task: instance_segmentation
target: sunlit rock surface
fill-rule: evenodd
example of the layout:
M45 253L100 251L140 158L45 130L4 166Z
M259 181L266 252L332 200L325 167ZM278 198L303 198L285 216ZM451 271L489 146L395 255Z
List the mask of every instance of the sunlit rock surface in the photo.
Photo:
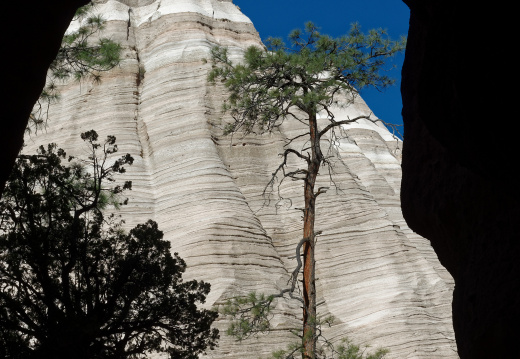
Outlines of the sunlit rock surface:
M272 294L284 288L295 265L294 249L301 235L302 184L286 181L261 195L280 161L284 140L299 134L297 125L286 122L280 133L258 136L223 136L220 108L225 95L221 87L207 84L209 49L216 44L229 47L233 58L239 59L242 50L251 45L263 46L251 21L230 1L206 0L108 0L97 8L108 21L104 35L122 44L124 49L122 65L103 75L101 85L69 83L61 87L62 100L50 108L48 128L26 138L26 153L40 144L55 142L72 154L86 157L86 149L79 137L81 132L94 129L102 135L115 134L121 153L130 152L136 160L123 179L133 181L133 189L129 194L130 202L121 211L129 227L151 218L157 221L174 248L188 263L187 278L203 279L213 285L206 306L218 306L230 297L254 291ZM317 286L320 315L334 315L336 320L330 328L323 328L324 335L333 343L347 336L356 342L391 349L388 358L457 358L451 319L452 279L439 262L428 241L412 232L402 218L399 201L401 144L382 126L367 121L346 127L346 136L339 146L339 156L334 162L332 178L324 168L319 185L331 188L318 198L317 229L321 231L317 248ZM208 353L207 358L256 358L284 348L296 339L286 329L300 327L300 310L298 302L279 300L273 313L271 333L238 343L226 336L223 330L219 347ZM336 119L371 113L365 103L359 99L352 107L337 110ZM224 330L226 323L222 318L217 325Z

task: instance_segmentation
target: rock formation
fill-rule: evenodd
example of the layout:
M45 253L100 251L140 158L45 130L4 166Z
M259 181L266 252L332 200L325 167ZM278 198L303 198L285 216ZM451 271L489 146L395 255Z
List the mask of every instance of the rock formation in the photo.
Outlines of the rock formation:
M74 0L61 3L52 3L35 0L9 3L9 7L2 12L2 23L7 28L11 29L9 36L5 36L2 45L6 49L2 59L3 65L8 70L4 72L2 85L6 89L0 97L0 105L2 109L2 130L0 134L0 197L3 191L5 183L10 173L16 157L22 147L25 130L32 107L40 95L44 85L47 71L52 61L56 56L64 33L70 23L77 8L86 4L89 0ZM22 13L24 21L20 20Z
M517 82L517 72L508 70L502 61L508 57L513 30L508 27L514 22L513 15L500 6L476 6L468 0L446 1L425 1L405 0L411 11L410 27L402 79L403 115L406 137L403 153L402 207L405 218L413 230L430 240L442 263L453 276L455 283L453 306L453 320L460 358L517 358L519 354L517 343L520 315L520 246L518 224L520 213L520 194L517 177L518 128L514 116L502 115L511 113L516 99L516 92L503 91ZM492 85L492 89L483 85L483 81Z
M133 190L129 195L130 202L121 211L130 227L149 218L156 220L175 249L188 263L187 277L207 280L213 286L206 305L216 306L233 296L255 291L272 294L285 287L295 263L294 248L301 235L300 207L301 189L298 183L285 183L267 198L261 194L279 160L285 138L299 129L288 122L279 133L260 136L222 136L220 107L225 95L221 87L208 85L206 76L211 66L203 62L214 44L227 46L236 60L248 45L263 46L253 25L230 0L107 0L97 8L108 21L105 33L125 47L120 67L104 74L101 85L66 83L61 88L62 99L50 109L48 129L26 139L26 152L33 151L36 145L54 142L79 157L85 151L78 134L93 128L102 135L116 135L121 153L130 152L136 160L124 178L133 181ZM318 199L317 229L323 231L317 246L317 281L319 313L336 317L336 323L323 330L328 339L335 342L346 336L359 343L385 347L391 350L389 358L457 358L451 319L452 278L439 263L428 241L412 232L403 220L400 209L400 152L402 145L382 126L366 122L348 126L334 170L334 187L326 174L320 180L332 189ZM279 300L273 315L271 333L237 343L223 333L219 348L207 354L208 358L255 358L283 348L295 339L285 329L300 326L300 309L296 302ZM337 117L371 112L366 104L359 98L354 106L336 111ZM223 329L227 324L223 318L217 325Z

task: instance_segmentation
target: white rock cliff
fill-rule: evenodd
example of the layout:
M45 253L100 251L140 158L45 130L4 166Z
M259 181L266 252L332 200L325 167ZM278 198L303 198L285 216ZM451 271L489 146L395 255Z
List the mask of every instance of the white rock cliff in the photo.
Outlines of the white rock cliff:
M213 45L228 46L235 60L250 45L262 45L253 24L231 1L207 0L107 0L96 8L108 22L104 34L122 44L125 50L120 66L104 74L100 85L69 83L61 87L62 100L50 108L48 129L27 137L25 152L32 152L37 145L55 142L72 154L84 155L84 146L78 134L94 128L102 136L109 134L117 136L120 153L130 152L136 159L124 178L133 181L133 190L128 193L130 202L121 211L129 227L153 218L188 265L186 276L210 282L212 287L206 306L220 305L229 297L254 291L272 294L285 287L296 262L291 258L302 231L300 213L302 191L298 182L285 183L280 189L283 198L292 198L292 208L275 196L268 206L261 193L279 162L284 139L298 129L288 123L280 133L255 137L222 136L220 107L225 95L221 87L208 85L206 77L211 65L203 63ZM349 126L335 170L334 180L339 191L330 190L318 200L316 228L323 231L317 245L317 289L320 315L334 315L337 321L323 332L334 343L347 336L356 342L391 349L388 358L457 358L451 316L452 279L438 261L428 241L412 232L402 218L399 199L401 173L399 155L401 143L393 138L385 127L366 122ZM283 348L296 339L285 329L300 326L300 309L298 303L280 300L275 307L272 333L238 343L222 332L219 348L206 354L208 358L255 358ZM352 107L337 110L335 118L371 112L360 98ZM330 186L328 175L322 175L322 185ZM225 319L219 319L218 328L226 328Z

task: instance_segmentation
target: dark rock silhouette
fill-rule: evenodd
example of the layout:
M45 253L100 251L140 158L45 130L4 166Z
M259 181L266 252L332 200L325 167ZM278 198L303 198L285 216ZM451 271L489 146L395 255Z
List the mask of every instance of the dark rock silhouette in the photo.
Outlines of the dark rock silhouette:
M507 43L512 36L500 26L509 22L507 11L498 6L476 6L468 1L425 1L403 0L411 9L410 28L402 81L404 131L405 135L402 166L403 174L401 198L404 217L413 230L430 240L441 262L454 277L453 321L460 358L508 358L519 357L516 342L519 333L520 305L520 237L518 225L520 196L516 176L518 134L513 126L514 122L509 112L514 102L506 96L506 91L515 81L514 71L506 75Z
M57 54L63 36L77 8L88 3L88 0L75 0L63 2L50 2L31 0L22 2L16 1L9 3L9 9L3 10L2 23L9 32L4 34L2 47L5 52L3 59L3 93L0 98L2 102L2 131L0 131L0 196L3 190L4 185L14 163L15 158L22 145L24 133L30 113L44 86L48 67Z

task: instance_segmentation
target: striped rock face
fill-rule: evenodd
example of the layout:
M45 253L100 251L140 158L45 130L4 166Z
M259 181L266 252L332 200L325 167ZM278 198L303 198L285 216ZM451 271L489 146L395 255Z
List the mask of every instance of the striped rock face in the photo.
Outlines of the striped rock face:
M130 228L151 218L158 222L172 246L188 263L186 277L209 281L213 287L205 306L219 306L228 298L254 291L273 295L285 287L296 262L293 252L302 234L301 212L303 193L301 183L287 181L262 197L263 190L280 162L284 140L299 133L298 123L286 122L280 132L256 136L223 136L221 106L226 96L222 87L209 85L207 81L209 50L214 45L228 46L234 60L239 60L243 50L250 45L263 46L253 24L231 1L204 0L107 0L96 8L107 21L103 35L122 44L124 51L120 66L104 74L100 85L70 82L60 87L62 100L50 107L48 129L27 137L24 152L31 153L37 145L55 142L70 154L87 156L79 134L94 128L101 136L116 135L120 153L131 153L136 160L123 178L133 181L133 189L129 194L129 204L120 211ZM317 271L318 311L322 316L332 315L337 319L331 327L323 328L324 335L334 343L347 336L357 343L391 349L388 358L457 358L451 318L452 279L440 264L428 241L412 232L402 218L399 199L401 142L394 139L384 126L366 122L345 127L346 136L339 146L331 184L328 171L324 168L318 186L329 186L330 190L318 198L316 228L322 232L317 241ZM208 358L258 358L298 340L287 329L301 327L301 310L297 301L278 300L273 311L272 332L237 343L222 330L219 348L206 354ZM353 106L336 110L336 119L371 113L364 101L358 98ZM227 319L221 318L216 326L225 330Z

